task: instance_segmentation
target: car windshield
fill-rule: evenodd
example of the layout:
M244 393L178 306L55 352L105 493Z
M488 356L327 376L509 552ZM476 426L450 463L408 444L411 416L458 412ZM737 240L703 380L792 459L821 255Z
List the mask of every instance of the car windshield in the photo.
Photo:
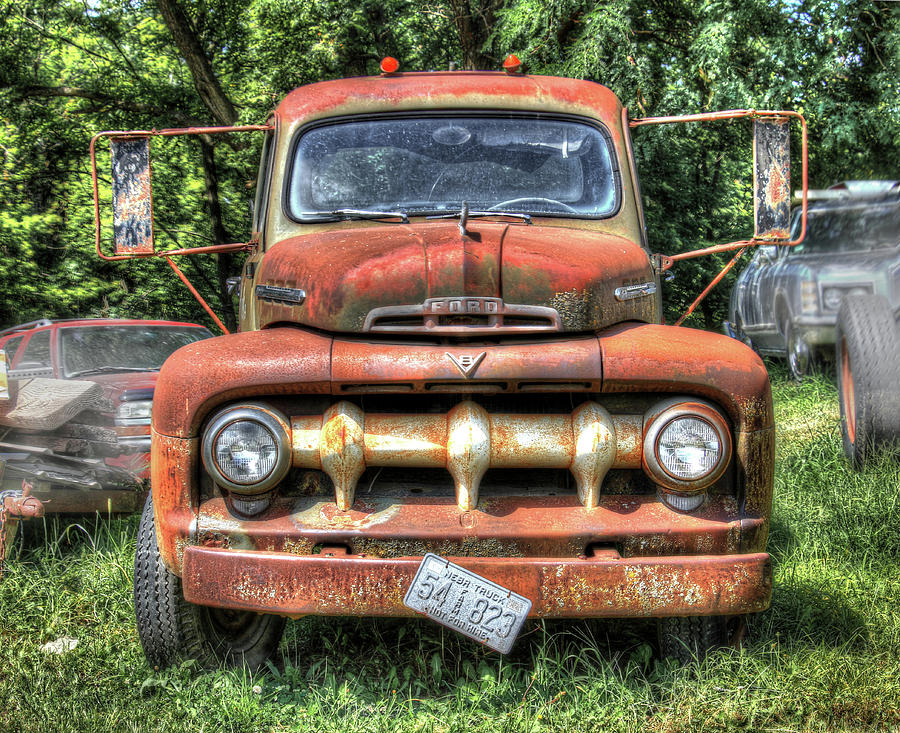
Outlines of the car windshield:
M407 214L448 213L460 210L464 201L471 210L592 217L612 215L617 203L616 177L607 134L596 125L576 121L520 116L491 117L433 116L418 118L371 119L324 125L310 129L300 137L295 151L288 200L291 216L302 221L329 219L329 213L342 210L399 211Z
M893 247L900 243L900 202L895 200L888 202L869 202L818 210L814 209L809 212L807 237L802 246L805 253L829 252L833 253L869 250Z
M60 340L62 373L66 378L81 374L124 371L157 371L170 354L182 346L212 336L211 332L202 327L147 325L106 325L67 327L60 329Z

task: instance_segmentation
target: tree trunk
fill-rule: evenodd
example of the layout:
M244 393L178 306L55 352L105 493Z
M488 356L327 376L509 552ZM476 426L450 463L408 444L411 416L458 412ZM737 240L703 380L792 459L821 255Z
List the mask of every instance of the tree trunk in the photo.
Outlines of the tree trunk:
M219 197L218 177L213 146L201 138L200 142L202 154L205 185L205 194L214 237L216 244L222 244L234 241L228 234L225 228ZM237 323L232 298L228 293L226 280L232 274L233 260L231 253L218 253L217 258L217 266L218 294L222 309L223 320L229 331L236 331Z
M461 68L470 70L481 69L490 69L497 66L495 59L485 52L485 47L494 28L496 11L500 4L500 0L449 0L449 6L457 32L463 56Z
M157 5L180 53L187 63L199 95L218 123L222 125L232 125L237 119L237 112L231 101L224 92L213 70L209 59L204 51L198 35L190 19L176 0L157 0Z

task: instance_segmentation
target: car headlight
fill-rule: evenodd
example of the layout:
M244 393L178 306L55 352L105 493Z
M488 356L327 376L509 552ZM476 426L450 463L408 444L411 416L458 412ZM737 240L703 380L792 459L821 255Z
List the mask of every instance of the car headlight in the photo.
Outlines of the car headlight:
M248 494L258 494L269 490L283 479L291 465L291 439L288 419L268 406L256 404L244 404L228 408L216 414L209 422L202 436L201 450L204 466L217 484L237 493Z
M149 425L151 420L152 404L152 400L135 400L122 402L118 405L115 415L115 424L119 426L144 425Z
M826 288L823 292L823 304L826 309L835 311L839 309L844 293L845 292L838 288Z
M721 443L715 428L702 418L686 416L672 419L661 431L657 440L657 456L661 467L672 477L687 481L694 481L708 475L717 465L721 456Z
M663 401L652 408L645 418L646 429L643 444L643 463L645 471L667 496L666 501L674 508L684 511L692 510L702 503L702 492L722 476L730 460L732 449L731 431L721 412L709 403L687 398L676 398Z

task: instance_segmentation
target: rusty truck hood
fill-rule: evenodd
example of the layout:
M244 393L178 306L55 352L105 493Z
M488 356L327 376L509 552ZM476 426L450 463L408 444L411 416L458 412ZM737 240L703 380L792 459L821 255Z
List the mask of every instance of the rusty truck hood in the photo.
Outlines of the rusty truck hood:
M307 294L302 306L256 300L260 328L279 323L296 323L331 332L364 332L372 310L420 306L432 298L500 298L506 306L539 306L557 311L562 331L591 331L624 321L657 322L658 298L653 294L622 300L616 299L615 288L654 281L647 253L636 243L614 234L548 226L478 220L470 220L464 237L455 221L416 222L409 225L378 223L292 237L272 245L261 262L256 282L263 285L300 289Z

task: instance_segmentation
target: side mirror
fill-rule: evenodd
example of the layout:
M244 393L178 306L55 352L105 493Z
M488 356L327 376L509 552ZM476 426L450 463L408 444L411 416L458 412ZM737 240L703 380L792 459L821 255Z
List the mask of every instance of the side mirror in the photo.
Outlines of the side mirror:
M728 110L727 111L676 116L642 118L628 121L630 129L646 125L706 122L746 118L752 119L754 127L753 148L754 192L754 236L750 239L713 246L669 256L656 255L661 269L668 269L676 261L731 250L744 250L747 246L758 245L776 241L781 244L796 245L804 240L806 232L808 188L807 175L807 125L802 115L793 111ZM802 206L800 231L795 241L790 239L790 125L792 120L798 121L801 129L802 171Z
M759 247L760 256L765 259L772 263L777 259L777 246L773 245L766 245Z
M150 140L155 137L198 136L248 132L273 132L274 126L270 124L227 127L199 127L157 130L113 131L97 133L90 142L90 153L93 188L95 245L98 256L106 260L121 260L142 257L159 257L167 259L177 255L200 253L215 253L248 250L250 242L229 243L156 251L154 246L153 207L151 181ZM97 159L97 142L108 137L110 148L114 244L115 253L109 256L103 252Z
M655 254L652 259L658 272L668 270L677 261L722 252L738 250L734 255L674 324L679 325L691 314L699 303L724 277L737 262L748 247L776 242L780 245L793 246L801 243L805 238L807 226L808 182L808 146L807 125L803 115L793 111L763 111L745 109L677 116L651 117L628 121L629 128L657 124L706 122L746 118L752 119L754 126L753 150L754 190L754 234L752 238L671 255ZM801 126L802 176L802 206L799 231L796 239L790 240L790 120L797 120ZM771 261L773 257L765 255Z
M154 250L153 237L152 202L149 137L132 138L111 138L110 145L112 168L113 221L115 251L117 255L153 254Z
M771 240L789 240L790 226L790 123L789 118L774 116L754 118L753 164L754 168L754 216L755 222L754 239Z

